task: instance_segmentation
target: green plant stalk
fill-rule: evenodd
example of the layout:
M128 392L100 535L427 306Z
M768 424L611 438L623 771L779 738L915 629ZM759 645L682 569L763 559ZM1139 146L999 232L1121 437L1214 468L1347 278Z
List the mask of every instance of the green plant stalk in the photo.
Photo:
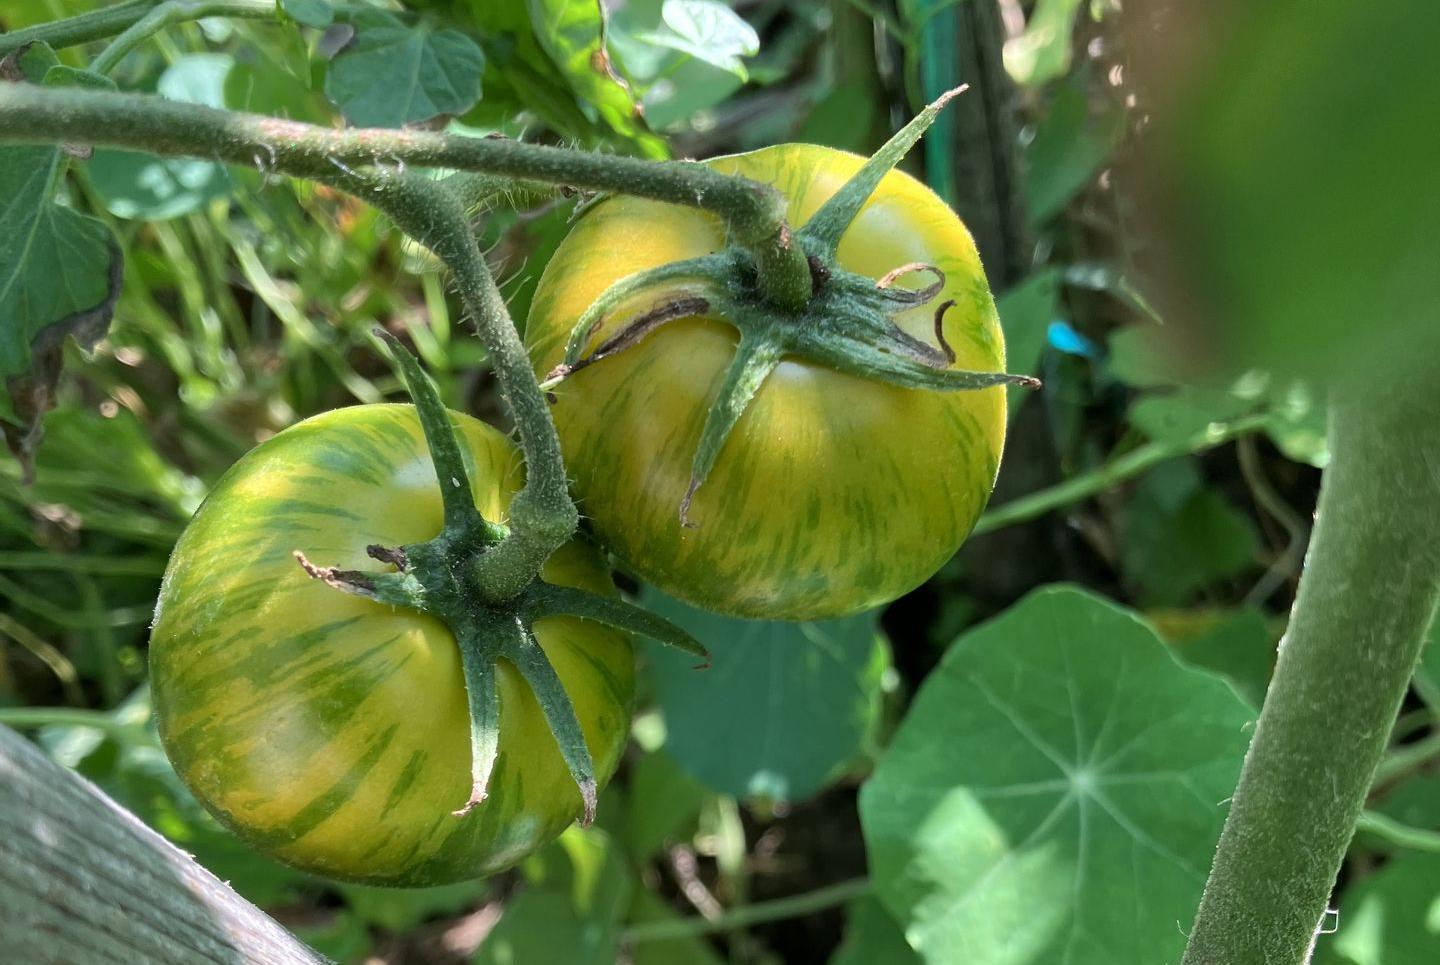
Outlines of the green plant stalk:
M52 144L67 143L128 149L161 156L194 157L318 180L368 165L441 167L594 191L633 195L712 211L725 221L732 241L753 254L761 291L783 309L794 309L796 298L808 299L811 288L809 264L786 224L786 200L772 187L687 162L657 162L522 143L500 138L474 138L417 130L367 129L338 130L259 115L232 112L145 95L10 83L0 84L0 142Z
M47 707L10 707L0 709L0 725L16 728L35 728L53 726L93 728L111 734L133 737L136 733L143 733L143 726L122 720L107 712L77 708Z
M989 509L981 516L971 534L977 535L1031 520L1089 497L1170 459L1216 447L1265 427L1268 417L1262 414L1213 425L1200 434L1177 442L1148 442L1095 469L1073 477L1059 484Z
M0 57L26 44L40 42L57 49L99 40L121 33L140 19L156 4L157 0L130 0L92 10L69 18L45 23L0 35Z
M107 74L133 49L152 35L173 25L212 16L264 19L277 17L276 3L271 0L166 0L149 9L138 19L121 32L91 63L90 69L96 73Z
M568 481L556 430L525 350L471 228L463 199L449 192L444 185L417 174L367 176L332 171L318 179L346 191L384 212L407 234L430 249L450 269L454 283L488 353L503 398L513 416L526 462L526 480L508 508L508 535L476 557L475 573L482 592L491 603L510 599L531 583L548 557L574 534L579 515L568 491Z
M1329 438L1333 459L1323 479L1315 529L1293 612L1184 956L1182 965L1291 965L1309 960L1320 922L1440 598L1440 385L1386 378L1366 392L1355 388L1333 394Z
M732 931L759 924L803 916L843 904L870 893L873 886L868 878L858 878L822 888L803 894L734 908L714 918L682 918L637 924L623 930L620 935L621 944L661 941Z

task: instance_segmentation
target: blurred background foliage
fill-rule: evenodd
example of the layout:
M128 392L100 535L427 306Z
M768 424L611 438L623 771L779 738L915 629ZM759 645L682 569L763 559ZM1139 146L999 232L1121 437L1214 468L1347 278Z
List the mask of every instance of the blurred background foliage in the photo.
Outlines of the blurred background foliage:
M1159 279L1173 276L1147 196L1153 108L1163 93L1133 75L1167 50L1115 0L420 0L373 4L340 19L320 0L280 0L298 27L252 21L199 21L136 48L114 73L129 90L326 124L419 125L650 157L703 157L795 139L866 153L937 94L963 81L970 89L906 163L959 210L976 235L1002 311L1011 368L1045 380L1043 392L1014 397L1009 453L989 512L978 533L931 582L878 614L823 625L747 624L693 611L629 584L716 652L708 675L642 647L643 695L621 775L602 797L598 822L492 880L414 892L343 886L297 874L256 854L221 830L177 784L147 720L146 629L169 548L211 483L256 443L325 408L396 397L400 393L366 333L380 325L412 341L449 404L505 426L483 354L429 255L396 234L371 209L324 189L255 170L97 150L64 184L65 201L115 229L128 256L114 328L91 358L69 357L32 486L12 459L0 463L0 721L27 728L53 757L85 774L327 955L346 962L1048 962L1044 948L1075 950L1076 961L1153 962L1131 922L1113 919L1141 906L1164 910L1160 929L1177 944L1175 920L1188 920L1219 824L1175 824L1169 767L1211 806L1229 793L1300 569L1321 469L1325 464L1322 368L1292 359L1248 329L1247 312L1290 314L1276 289L1319 281L1305 324L1326 325L1317 342L1364 313L1318 248L1266 260L1273 245L1245 191L1293 191L1293 204L1315 187L1285 183L1294 158L1265 156L1267 181L1238 178L1277 114L1293 126L1331 122L1280 96L1293 89L1264 68L1284 48L1292 70L1321 77L1338 35L1416 39L1337 10L1316 30L1291 29L1304 4L1285 3L1226 58L1252 109L1227 112L1231 86L1201 92L1175 176L1196 179L1234 202L1199 218L1205 193L1177 194L1226 285L1205 293L1212 315L1172 319ZM1440 944L1440 648L1432 646L1400 725L1342 884L1339 934L1323 946L1333 962L1433 962ZM577 199L558 199L516 209L503 198L478 216L490 258L518 321L545 262L565 233ZM1018 804L983 814L975 788L1009 788L1009 764L1040 747L1061 721L1056 780L1133 757L1137 790L1069 799L1047 816ZM1157 351L1153 335L1168 323L1234 352L1202 372ZM974 695L1013 693L1033 746L994 743L984 702ZM11 0L0 17L6 30L87 9L85 0ZM1388 157L1428 165L1435 125L1405 124ZM1379 149L1353 138L1329 172L1346 185ZM1180 728L1153 696L1199 701ZM1032 864L1038 841L1073 860ZM1419 290L1387 287L1394 312ZM1086 800L1114 818L1093 828Z

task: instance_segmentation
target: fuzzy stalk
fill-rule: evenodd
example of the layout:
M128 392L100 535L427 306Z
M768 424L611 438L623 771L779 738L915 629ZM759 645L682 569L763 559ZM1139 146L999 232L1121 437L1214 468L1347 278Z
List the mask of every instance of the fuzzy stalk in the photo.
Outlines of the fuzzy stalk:
M1290 621L1183 960L1183 965L1293 965L1309 961L1322 917L1440 597L1440 382L1388 380L1375 390L1334 393L1329 437L1333 460L1324 477L1313 538Z
M167 0L149 9L102 50L91 64L90 70L104 75L114 69L127 54L150 36L173 25L212 16L261 19L277 17L276 4L270 0Z
M116 35L129 28L146 15L159 0L130 0L82 13L65 19L47 22L0 35L0 57L29 43L44 43L56 49L92 42Z
M751 254L759 274L757 285L782 309L793 310L795 297L810 295L810 265L787 227L785 199L770 186L687 162L658 162L523 143L501 138L474 138L427 131L355 128L339 130L259 115L233 112L146 95L9 83L0 85L0 143L79 144L127 149L168 157L192 157L252 167L303 178L322 179L365 165L440 167L570 187L586 191L626 194L710 210L725 220L731 239Z
M474 565L480 591L489 603L510 600L530 583L551 553L569 539L578 524L578 513L570 496L558 436L526 353L472 231L462 202L438 183L416 174L369 177L332 171L321 180L355 195L388 215L406 233L433 251L446 266L487 350L503 398L513 416L526 463L526 481L509 506L508 533L503 540L477 556Z

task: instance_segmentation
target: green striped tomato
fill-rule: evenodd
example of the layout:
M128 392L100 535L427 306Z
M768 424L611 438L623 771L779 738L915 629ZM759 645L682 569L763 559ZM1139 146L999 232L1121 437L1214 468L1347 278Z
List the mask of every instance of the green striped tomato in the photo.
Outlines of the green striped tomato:
M414 408L407 405L367 405L331 411L291 427L248 453L220 481L180 538L164 578L149 652L153 697L164 748L185 783L218 819L251 843L292 865L335 878L398 885L432 884L474 877L507 867L555 836L581 812L581 800L533 695L508 662L497 665L502 744L486 800L464 817L451 816L471 792L468 711L458 650L450 629L433 617L348 595L306 576L292 555L297 549L321 564L375 570L365 547L411 544L438 535L443 514L435 473ZM632 645L627 635L579 618L537 620L535 634L575 706L602 786L612 774L627 737L634 688ZM475 503L487 519L500 520L523 475L522 459L504 436L471 417L451 414L469 458ZM541 575L549 582L614 594L608 572L592 549L574 542L554 554Z
M912 390L865 380L790 358L770 374L724 446L688 512L695 529L682 528L677 517L706 415L734 353L737 333L719 317L699 317L666 324L629 349L575 373L555 388L553 411L581 510L614 553L647 582L701 607L744 617L807 619L840 616L886 603L923 582L953 554L979 517L993 486L1004 440L1006 399L1003 388L951 393ZM892 170L842 237L837 261L849 270L876 278L907 262L938 265L949 280L933 303L906 312L896 320L912 336L932 342L934 305L954 298L943 328L961 370L1004 371L1004 347L995 307L971 237L961 222L938 197L909 175ZM720 250L726 241L716 217L696 209L618 196L599 203L579 220L544 271L529 316L527 335L536 372L547 373L562 359L565 341L581 313L613 283L634 272ZM862 165L864 159L819 146L784 145L707 162L718 169L774 185L788 198L790 223L800 225ZM596 325L587 353L635 313L664 300L653 292Z

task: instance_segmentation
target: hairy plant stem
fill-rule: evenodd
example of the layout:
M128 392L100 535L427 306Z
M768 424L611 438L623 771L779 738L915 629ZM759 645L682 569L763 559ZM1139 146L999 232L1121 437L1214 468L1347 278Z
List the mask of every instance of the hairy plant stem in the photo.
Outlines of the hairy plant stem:
M264 19L276 17L276 4L271 0L167 0L151 7L101 51L90 65L92 71L104 74L112 71L128 53L152 35L170 26L211 16Z
M709 210L723 218L733 242L750 252L756 264L760 291L782 309L793 310L804 304L811 292L810 266L787 226L784 197L769 186L686 162L658 162L521 143L501 138L477 138L414 130L368 129L338 130L258 115L232 112L145 95L9 83L0 85L0 142L57 144L67 143L130 149L162 156L183 156L226 162L304 178L323 179L364 165L441 167L594 191L627 194Z
M513 416L526 463L526 481L509 506L508 535L475 558L475 573L480 591L489 602L507 601L531 583L550 554L570 538L578 523L578 513L570 496L558 436L526 353L472 231L463 201L439 183L417 174L379 174L341 173L333 169L317 179L355 195L389 216L403 232L432 250L446 266L487 350L503 398Z
M1353 386L1333 394L1329 438L1333 460L1323 479L1316 526L1292 614L1182 963L1189 965L1289 965L1308 961L1327 903L1440 597L1440 384L1388 378L1363 391Z
M128 0L123 2L88 11L66 19L48 22L0 35L0 57L26 44L40 42L57 49L100 40L121 33L142 18L159 0Z

